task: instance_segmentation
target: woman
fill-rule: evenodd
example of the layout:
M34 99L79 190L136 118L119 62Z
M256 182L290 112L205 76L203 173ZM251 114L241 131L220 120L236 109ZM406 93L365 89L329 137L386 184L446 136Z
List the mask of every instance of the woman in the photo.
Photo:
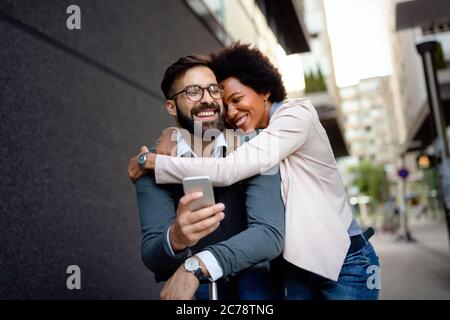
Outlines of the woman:
M163 155L149 155L145 164L146 169L154 169L157 183L180 183L185 176L208 175L216 186L225 186L265 171L279 162L282 181L282 190L286 208L286 234L284 247L286 299L378 299L378 288L370 283L371 272L377 272L378 258L372 246L368 241L369 233L361 234L361 230L352 215L343 184L327 135L320 122L315 109L307 99L291 99L284 101L286 94L279 72L258 49L238 43L212 56L212 68L224 88L224 103L226 107L228 125L244 131L263 129L261 133L225 158L214 159L210 158L195 159L175 158Z

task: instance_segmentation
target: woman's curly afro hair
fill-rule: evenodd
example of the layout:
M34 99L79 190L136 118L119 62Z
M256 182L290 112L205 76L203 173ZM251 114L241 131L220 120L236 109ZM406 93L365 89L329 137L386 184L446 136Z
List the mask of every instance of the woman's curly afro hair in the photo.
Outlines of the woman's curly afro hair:
M227 47L215 54L213 53L210 55L212 68L219 82L231 77L235 77L243 84L250 87L258 93L263 94L270 93L269 102L282 102L286 97L286 91L280 74L277 68L271 63L269 59L256 48L251 48L249 44L241 44L238 42L228 47Z

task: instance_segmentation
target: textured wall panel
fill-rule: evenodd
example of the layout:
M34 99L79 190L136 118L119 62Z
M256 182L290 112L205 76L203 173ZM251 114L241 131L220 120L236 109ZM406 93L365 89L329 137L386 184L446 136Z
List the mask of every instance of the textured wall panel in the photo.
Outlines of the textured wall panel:
M68 299L101 298L141 299L159 297L159 286L153 282L153 274L144 267L140 257L140 234L134 189L128 179L126 170L129 156L135 153L139 145L152 143L162 128L172 123L158 95L162 71L167 63L180 55L198 51L208 52L220 45L203 28L182 2L167 1L166 10L173 9L183 13L178 22L158 27L157 22L162 20L164 7L147 12L152 1L134 1L140 6L126 7L123 1L107 1L113 5L101 7L102 1L78 1L86 10L103 14L92 20L97 24L88 34L88 14L84 13L86 29L79 34L82 40L75 40L61 28L65 26L65 21L56 23L51 14L65 1L0 1L0 227L0 298ZM66 289L66 267L72 264L80 265L82 275L82 291ZM177 32L186 34L200 32L206 37L201 42L191 44L174 36ZM100 29L108 20L121 22L110 30ZM120 12L128 13L131 18L125 22L120 20ZM133 84L148 85L149 91ZM146 27L141 25L147 20L152 22ZM163 50L157 48L163 42Z

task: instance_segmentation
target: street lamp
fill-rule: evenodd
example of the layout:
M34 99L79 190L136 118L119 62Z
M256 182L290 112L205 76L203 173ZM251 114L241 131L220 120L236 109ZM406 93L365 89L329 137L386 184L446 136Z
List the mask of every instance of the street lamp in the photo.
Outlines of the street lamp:
M440 88L437 79L435 53L439 45L437 41L424 41L417 44L416 47L421 56L425 75L426 84L430 113L435 123L438 139L436 145L440 152L441 164L439 168L440 178L440 182L442 193L444 199L443 204L449 234L450 232L450 155L446 132L446 125L441 101Z
M406 180L409 175L409 171L406 169L405 164L404 153L402 153L401 160L401 167L397 173L400 178L400 182L399 187L400 193L398 199L399 206L400 224L400 231L397 236L397 240L399 241L414 242L415 240L411 235L408 225L408 220L405 201L406 187Z
M412 141L408 143L400 143L392 141L387 141L386 144L390 145L395 147L395 154L398 179L397 192L397 203L400 221L400 228L396 239L399 241L414 242L415 240L412 236L408 224L408 214L407 214L405 198L406 194L406 181L409 175L409 171L407 169L405 165L405 156L407 148L414 148L419 147L423 144L419 141Z

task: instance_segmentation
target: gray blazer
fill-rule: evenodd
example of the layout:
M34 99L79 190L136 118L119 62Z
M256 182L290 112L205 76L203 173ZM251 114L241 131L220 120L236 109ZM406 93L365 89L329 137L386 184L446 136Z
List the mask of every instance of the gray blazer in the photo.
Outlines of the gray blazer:
M202 250L209 250L215 257L223 270L223 277L236 273L255 264L273 259L280 254L284 245L285 222L284 217L284 207L281 196L279 170L273 175L257 175L246 180L245 205L247 212L240 213L247 216L247 228L234 236L214 244L207 246ZM136 181L136 189L142 236L141 251L143 262L155 275L158 281L158 275L166 274L165 278L176 270L188 256L188 249L172 254L167 241L167 230L175 219L178 202L174 197L167 185L157 185L153 174L149 174ZM224 203L226 207L225 212L225 219L229 218L226 211L233 203ZM221 188L215 188L215 192L226 191Z

